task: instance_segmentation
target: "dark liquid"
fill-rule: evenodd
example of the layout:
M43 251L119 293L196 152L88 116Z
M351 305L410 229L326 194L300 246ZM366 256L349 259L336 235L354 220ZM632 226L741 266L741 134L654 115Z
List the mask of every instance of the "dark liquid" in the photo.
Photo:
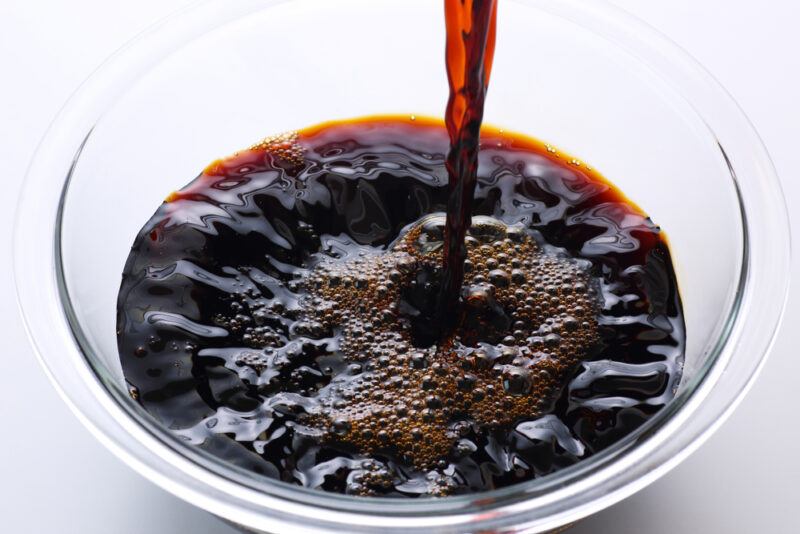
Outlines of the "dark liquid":
M584 165L536 141L484 127L471 215L478 216L466 236L468 265L459 321L444 342L436 335L436 296L442 291L443 217L450 197L446 164L450 139L443 124L422 119L376 118L332 124L273 139L214 164L160 207L138 235L125 268L118 306L119 348L124 372L134 397L158 420L188 441L233 464L287 482L339 493L412 497L483 491L542 476L595 454L642 425L672 398L680 378L684 343L683 318L669 251L657 227L616 189Z
M481 123L483 119L484 102L488 88L495 44L497 0L445 0L445 15L447 35L446 52L446 64L450 93L445 115L445 120L450 140L450 149L447 156L446 166L448 173L450 194L447 207L447 218L444 236L445 246L443 255L444 271L438 313L442 315L443 321L451 326L459 312L458 307L464 276L463 267L466 254L464 239L471 219L473 198L476 185Z

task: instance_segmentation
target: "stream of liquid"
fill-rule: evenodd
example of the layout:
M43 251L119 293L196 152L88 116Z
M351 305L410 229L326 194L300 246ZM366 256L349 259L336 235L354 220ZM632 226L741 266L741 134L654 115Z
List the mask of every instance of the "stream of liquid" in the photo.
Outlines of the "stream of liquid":
M447 207L444 238L445 244L443 256L444 270L439 301L439 313L443 315L441 323L451 327L456 322L464 277L464 262L466 258L465 236L471 220L472 207L477 178L478 154L485 99L489 84L495 45L497 0L445 0L446 40L446 65L449 87L449 97L445 114L445 121L450 140L450 145L446 162L450 194Z

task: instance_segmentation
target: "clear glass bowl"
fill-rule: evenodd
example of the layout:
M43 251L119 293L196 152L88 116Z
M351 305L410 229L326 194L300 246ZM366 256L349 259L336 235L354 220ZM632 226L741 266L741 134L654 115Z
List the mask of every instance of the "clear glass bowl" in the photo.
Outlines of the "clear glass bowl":
M606 3L563 0L502 0L500 6L497 51L486 112L487 121L549 141L599 169L668 232L685 307L688 343L684 376L676 399L638 431L598 455L547 477L488 493L423 501L356 498L311 491L240 471L182 443L158 425L127 396L119 366L115 339L115 304L121 272L133 238L167 193L189 181L211 160L248 145L266 135L331 119L377 113L441 114L447 97L443 60L444 27L441 2L428 0L238 0L207 0L182 11L149 30L103 65L76 93L52 125L32 163L20 202L15 247L15 272L20 304L34 346L57 389L88 428L124 461L163 488L230 521L256 530L387 531L449 532L487 530L540 532L568 524L622 499L661 476L695 449L730 413L757 374L778 327L787 291L790 255L787 216L778 180L759 138L729 95L700 67L665 38Z

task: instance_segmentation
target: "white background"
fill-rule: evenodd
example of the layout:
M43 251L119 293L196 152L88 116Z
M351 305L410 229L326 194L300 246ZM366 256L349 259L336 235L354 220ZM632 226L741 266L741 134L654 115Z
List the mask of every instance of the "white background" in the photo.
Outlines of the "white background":
M15 306L10 267L11 229L14 205L27 163L46 127L68 95L108 55L150 23L185 4L190 0L0 0L0 174L6 207L0 210L0 435L0 533L104 534L233 533L229 527L158 489L117 460L89 435L61 402L40 369L28 345ZM783 329L759 381L731 419L701 449L670 474L633 497L581 523L574 534L800 533L800 418L797 406L800 360L796 348L800 295L795 283ZM791 214L800 203L800 125L800 3L795 0L614 0L619 5L664 32L703 63L736 98L762 135L783 182ZM800 217L795 217L794 235L800 235Z

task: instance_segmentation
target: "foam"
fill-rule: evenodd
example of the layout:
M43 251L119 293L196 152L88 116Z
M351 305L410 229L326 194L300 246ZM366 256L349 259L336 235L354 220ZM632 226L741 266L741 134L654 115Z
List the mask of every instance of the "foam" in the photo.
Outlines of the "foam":
M307 320L339 333L339 349L357 371L330 384L318 407L304 422L324 431L324 439L339 442L365 453L392 452L421 469L437 467L451 451L457 451L458 440L471 426L478 432L546 414L577 364L598 341L597 325L598 297L584 262L544 251L521 226L510 226L490 217L474 217L466 241L468 250L461 317L457 318L457 327L431 346L415 346L415 332L420 312L409 304L408 293L434 280L442 262L443 215L432 215L411 226L388 251L345 261L330 258L319 263L304 282L309 293L303 305Z

